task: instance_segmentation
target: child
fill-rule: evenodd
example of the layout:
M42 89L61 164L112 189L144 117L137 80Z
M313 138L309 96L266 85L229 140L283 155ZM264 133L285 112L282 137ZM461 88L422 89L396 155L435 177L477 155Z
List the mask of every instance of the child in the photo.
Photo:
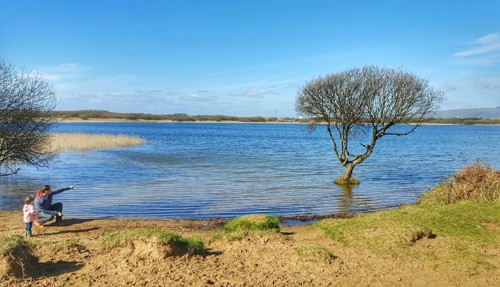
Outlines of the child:
M32 236L31 230L33 222L38 226L43 227L38 221L38 217L33 205L34 201L34 197L30 195L30 196L26 197L24 201L23 214L24 214L23 219L26 224L25 231L25 236L30 237Z

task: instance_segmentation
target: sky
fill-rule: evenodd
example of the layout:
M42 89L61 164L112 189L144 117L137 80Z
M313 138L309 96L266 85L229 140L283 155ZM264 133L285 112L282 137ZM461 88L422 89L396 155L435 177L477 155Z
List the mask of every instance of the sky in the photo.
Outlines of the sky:
M429 81L431 86L444 92L446 99L441 105L440 110L500 107L500 0L436 0L350 1L254 0L102 1L0 0L0 58L13 64L19 69L39 72L52 86L57 96L59 110L81 110L86 109L159 114L222 115L241 116L296 117L295 102L298 92L308 81L325 75L368 65L390 68L401 68Z

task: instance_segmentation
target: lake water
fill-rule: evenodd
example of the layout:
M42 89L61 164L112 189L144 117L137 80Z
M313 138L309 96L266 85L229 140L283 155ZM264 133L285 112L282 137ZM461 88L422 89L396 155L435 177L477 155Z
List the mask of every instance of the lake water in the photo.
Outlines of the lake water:
M443 181L457 170L480 159L496 169L500 168L500 126L422 126L406 137L385 137L379 140L372 156L354 170L354 175L362 182L349 193L331 182L342 173L343 168L334 156L332 145L324 128L320 127L311 134L306 132L304 125L294 124L173 123L61 123L55 131L68 132L123 134L142 137L148 142L142 146L85 152L62 152L48 168L38 169L23 167L17 175L0 178L0 210L22 209L24 196L34 193L42 184L51 184L54 189L71 185L77 188L55 196L55 201L63 201L66 216L84 218L125 217L130 218L227 218L252 213L298 216L354 212L366 212L397 207L401 204L415 203L419 195Z

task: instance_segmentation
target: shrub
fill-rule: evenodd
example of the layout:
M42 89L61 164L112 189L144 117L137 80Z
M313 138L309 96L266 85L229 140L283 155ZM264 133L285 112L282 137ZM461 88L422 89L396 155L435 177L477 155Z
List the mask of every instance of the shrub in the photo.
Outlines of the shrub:
M36 265L38 261L38 258L32 254L33 248L31 244L21 236L17 234L2 234L0 237L0 277L12 275L19 277L25 277L27 271L33 272L37 270Z
M455 174L444 183L439 185L432 190L422 195L419 199L420 203L431 204L452 204L460 201L473 199L493 201L500 200L500 171L494 171L491 167L482 165L477 163L466 167Z
M31 254L32 250L32 245L27 241L20 235L14 234L5 234L0 236L0 254L5 256L8 255L27 254Z

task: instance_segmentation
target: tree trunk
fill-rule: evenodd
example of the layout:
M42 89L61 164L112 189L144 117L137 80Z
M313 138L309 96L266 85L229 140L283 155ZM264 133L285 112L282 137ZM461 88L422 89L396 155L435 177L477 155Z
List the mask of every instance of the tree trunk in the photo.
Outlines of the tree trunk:
M352 176L352 174L353 170L356 165L356 164L352 162L345 164L345 170L343 174L333 182L336 184L341 185L355 185L359 184L359 181Z

